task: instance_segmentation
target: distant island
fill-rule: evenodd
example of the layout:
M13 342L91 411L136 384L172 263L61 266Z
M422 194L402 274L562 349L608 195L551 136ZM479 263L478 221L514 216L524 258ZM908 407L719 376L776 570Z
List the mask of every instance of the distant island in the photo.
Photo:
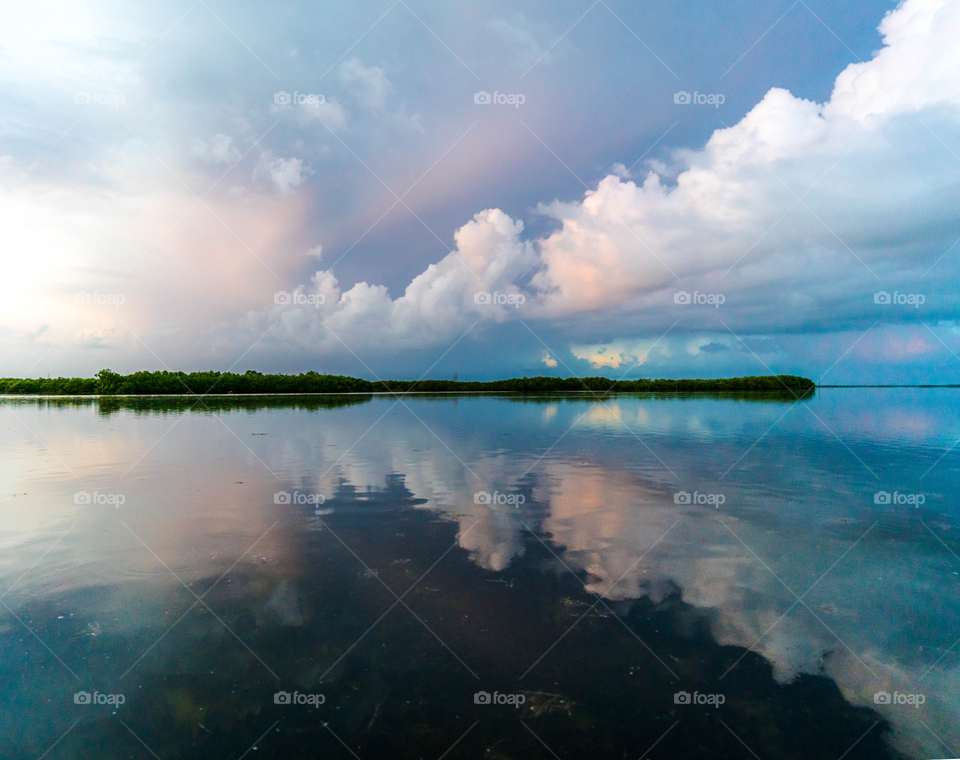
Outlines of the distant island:
M754 376L719 379L665 379L615 380L603 377L568 378L546 377L525 377L486 382L449 380L371 381L347 376L319 374L313 371L295 375L267 374L249 370L242 374L211 371L190 373L161 371L140 371L125 376L104 368L94 378L0 378L0 395L198 395L390 393L494 392L507 393L602 392L788 391L809 392L816 384L807 378L789 375Z

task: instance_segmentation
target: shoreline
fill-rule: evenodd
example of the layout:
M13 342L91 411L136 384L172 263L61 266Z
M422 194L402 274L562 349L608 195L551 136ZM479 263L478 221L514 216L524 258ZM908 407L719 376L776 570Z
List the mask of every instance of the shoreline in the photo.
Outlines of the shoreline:
M892 389L908 388L925 389L960 388L960 384L884 385L873 384L858 384L854 385L818 385L805 389L790 388L772 389L745 389L645 390L615 389L603 391L585 390L554 390L532 391L510 390L445 390L423 391L278 391L255 393L154 393L57 394L32 393L24 394L0 394L0 399L85 399L178 398L209 398L228 399L284 397L377 396L392 397L415 396L498 396L509 397L532 396L594 396L602 399L609 396L627 394L711 395L722 394L774 394L793 395L799 398L810 395L814 390L833 389L887 388Z

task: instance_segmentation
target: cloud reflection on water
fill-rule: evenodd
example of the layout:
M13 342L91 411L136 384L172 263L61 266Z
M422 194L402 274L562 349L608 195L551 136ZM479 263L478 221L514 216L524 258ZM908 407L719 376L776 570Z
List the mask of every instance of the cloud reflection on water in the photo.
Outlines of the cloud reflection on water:
M460 527L460 544L479 567L506 574L531 541L528 525L596 592L615 600L662 598L679 587L685 602L705 610L718 643L756 648L784 681L803 671L833 677L849 701L877 708L902 731L902 746L920 754L943 752L919 723L921 712L873 704L872 694L881 689L927 693L922 719L949 742L960 717L960 666L947 649L960 633L960 567L920 520L950 547L958 525L951 496L958 492L957 458L948 455L921 483L920 476L960 434L956 424L931 424L956 404L947 391L820 392L810 405L823 424L802 408L706 398L673 400L620 397L603 405L589 401L407 400L417 417L387 397L356 407L312 413L290 411L222 412L224 425L204 414L98 417L83 409L66 419L21 407L18 412L47 445L30 444L29 432L11 443L2 470L8 494L24 494L1 502L5 548L2 575L14 580L71 521L81 520L73 550L52 552L53 565L27 577L18 592L44 595L87 586L111 587L134 578L148 619L177 581L151 558L111 514L92 514L69 502L74 489L121 482L128 497L124 516L187 581L221 573L279 518L283 524L259 543L257 554L281 562L296 562L298 540L285 511L272 503L278 488L302 488L326 493L333 514L417 506L437 510ZM303 618L295 588L276 576L265 585L264 621L295 628ZM879 486L923 489L930 497L922 511L874 506L871 495ZM721 508L673 503L676 490L724 492ZM525 495L523 505L477 504L473 495L479 490ZM823 426L835 431L879 478L875 478ZM106 602L104 610L128 609L129 598ZM725 478L720 477L768 430L766 435ZM638 436L677 474L666 473ZM127 476L119 477L144 451L149 453Z

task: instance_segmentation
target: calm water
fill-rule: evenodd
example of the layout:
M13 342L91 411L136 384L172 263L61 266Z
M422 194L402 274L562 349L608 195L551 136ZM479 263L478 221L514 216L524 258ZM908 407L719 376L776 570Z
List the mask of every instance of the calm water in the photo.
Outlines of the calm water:
M808 400L730 396L574 398L392 398L196 400L1 400L0 419L0 758L581 758L939 758L960 756L960 520L960 446L960 389L839 389L819 391Z

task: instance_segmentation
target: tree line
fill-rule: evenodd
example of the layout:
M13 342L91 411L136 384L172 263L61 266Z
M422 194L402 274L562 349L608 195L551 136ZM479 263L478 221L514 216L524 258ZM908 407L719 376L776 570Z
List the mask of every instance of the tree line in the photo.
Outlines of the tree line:
M808 391L816 385L807 378L789 375L753 376L718 379L654 379L618 380L602 377L569 378L547 377L527 377L485 382L445 380L395 381L371 381L347 376L321 374L312 371L295 375L267 374L249 370L242 374L212 371L199 372L139 371L125 376L105 368L92 378L0 378L0 395L104 395L263 394L459 392L499 392L510 393L650 391L670 392L723 391Z

